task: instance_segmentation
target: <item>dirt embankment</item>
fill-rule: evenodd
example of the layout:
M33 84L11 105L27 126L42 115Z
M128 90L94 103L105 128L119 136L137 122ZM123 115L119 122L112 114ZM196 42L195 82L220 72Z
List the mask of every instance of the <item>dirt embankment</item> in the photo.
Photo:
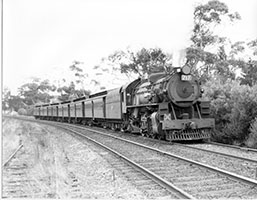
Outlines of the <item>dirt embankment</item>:
M18 147L20 142L21 136L23 132L23 127L20 121L7 118L3 118L2 125L2 136L3 142L2 140L3 148L2 147L3 154L2 161L5 162L10 156Z
M121 198L126 199L147 199L141 191L136 188L118 171L100 154L95 151L96 147L89 143L82 142L68 134L60 130L53 127L11 119L3 119L3 160L7 158L18 146L21 142L24 146L25 151L28 155L24 162L28 167L29 171L27 174L29 179L36 180L41 196L45 198L90 198L113 199Z

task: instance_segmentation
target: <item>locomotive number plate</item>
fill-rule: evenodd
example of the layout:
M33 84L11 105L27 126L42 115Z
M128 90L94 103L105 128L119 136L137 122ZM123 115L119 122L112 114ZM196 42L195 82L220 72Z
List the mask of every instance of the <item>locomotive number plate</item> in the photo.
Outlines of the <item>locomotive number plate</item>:
M192 80L192 76L190 75L181 75L181 80L184 81L191 81Z

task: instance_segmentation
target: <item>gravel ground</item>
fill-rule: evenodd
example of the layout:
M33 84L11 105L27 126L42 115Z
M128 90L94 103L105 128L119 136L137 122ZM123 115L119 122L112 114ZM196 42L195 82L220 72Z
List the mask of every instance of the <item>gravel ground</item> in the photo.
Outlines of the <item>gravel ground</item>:
M99 154L93 149L95 148L92 144L83 142L53 127L11 119L3 119L3 159L7 158L18 146L20 139L24 146L24 150L29 153L30 157L25 162L29 170L28 176L33 177L40 185L44 198L87 198L116 199L120 198L127 199L147 199L143 192L138 189L131 183L104 158L104 155Z
M190 159L209 165L237 174L254 179L256 179L256 174L257 164L248 162L246 161L243 162L239 160L232 158L215 154L213 154L199 150L193 150L190 148L183 147L179 145L174 144L174 145L167 143L165 144L161 143L160 144L158 140L149 140L149 138L142 137L136 136L138 135L116 133L112 131L106 130L106 132L116 135L120 136L126 139L127 138L136 142L151 146L158 149L165 151ZM246 156L240 152L239 153L238 151L236 155L241 156ZM246 154L248 153L252 154L252 152L245 152Z
M2 125L2 139L3 137L2 144L3 145L2 152L2 160L4 163L17 148L18 148L21 134L22 134L23 129L22 124L21 122L16 120L12 120L8 118L3 118Z
M204 149L211 150L213 151L226 153L231 155L240 156L246 158L257 160L257 152L255 152L248 151L241 149L237 149L226 147L210 144L194 144L191 146L198 147Z
M257 164L245 161L243 161L233 158L215 154L200 151L189 149L191 148L184 148L180 146L176 145L165 145L167 146L160 147L160 149L182 156L202 163L222 169L237 174L254 179L255 179Z
M157 153L150 151L144 149L140 147L134 146L125 142L117 141L112 139L107 136L106 137L98 134L90 133L90 137L101 143L103 143L109 147L128 157L137 163L170 181L174 184L192 195L197 198L203 199L230 198L228 197L241 198L257 198L256 193L248 196L248 195L244 193L252 191L257 192L256 187L255 189L250 186L246 186L244 183L240 183L234 180L222 175L218 175L217 173L201 168L197 166L174 158L166 157ZM184 183L180 181L182 179L184 179ZM184 185L188 185L187 187Z

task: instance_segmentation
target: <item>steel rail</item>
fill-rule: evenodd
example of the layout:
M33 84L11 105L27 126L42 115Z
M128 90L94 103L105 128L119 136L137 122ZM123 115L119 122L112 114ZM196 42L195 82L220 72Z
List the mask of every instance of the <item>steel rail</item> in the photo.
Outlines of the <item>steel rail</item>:
M205 164L189 159L179 156L174 154L151 147L132 141L115 136L109 134L103 133L99 131L73 125L70 125L70 124L66 126L71 126L75 128L83 129L89 131L104 135L120 140L126 142L148 149L158 152L164 155L166 155L175 158L191 163L219 173L229 177L235 180L249 184L254 185L252 186L257 186L257 180L256 180L249 178L230 172ZM72 129L66 128L65 127L56 125L56 126L73 131Z
M229 154L221 152L211 150L207 149L204 149L200 147L196 147L188 145L178 144L180 143L175 143L176 145L184 147L188 147L189 148L198 150L207 152L221 155L234 158L239 159L246 161L256 163L257 165L257 160L255 160L248 158L243 157Z
M20 144L22 145L18 145L20 146L14 151L3 165L3 167L6 167L11 160L16 154L23 146L23 144Z
M257 154L257 149L245 147L243 147L232 145L220 143L214 142L212 142L210 141L205 143L209 144L207 143L212 144L214 144L215 145L227 147L236 149L240 149L245 151L249 151L256 152ZM37 122L37 120L24 117L20 117L20 116L18 117L5 115L5 117L24 120L30 121ZM56 123L62 123L60 122L53 122ZM46 122L50 122L52 121L48 121ZM175 142L174 142L174 143L178 144ZM150 137L149 139L151 139Z
M144 148L153 150L163 154L169 156L192 163L193 164L200 166L213 171L216 172L220 173L233 179L238 181L242 181L248 184L250 184L254 186L257 186L257 180L256 180L239 175L238 175L234 173L223 170L216 167L211 167L213 166L208 165L189 159L183 157L167 152L151 147L135 142L131 141L118 137L108 134L95 130L90 129L85 127L73 125L71 124L65 124L66 127L67 126L82 129L100 134L115 138L116 139L134 144L138 146L144 147ZM43 123L55 126L66 129L68 129L63 126L64 124L59 122L44 121ZM30 121L36 122L36 120L27 120ZM38 123L42 123L42 122L39 121Z
M103 144L79 132L66 127L60 126L59 126L55 124L55 126L72 132L100 146L106 149L115 155L124 160L131 166L161 186L167 190L171 193L174 194L183 199L195 199L195 198L186 192L181 189L177 187L173 184L167 181L140 165L128 158L114 150Z
M242 147L233 145L226 144L214 142L207 142L205 143L209 144L207 143L219 146L222 146L236 149L240 149L245 151L249 151L256 152L257 154L257 149L250 148L246 147Z

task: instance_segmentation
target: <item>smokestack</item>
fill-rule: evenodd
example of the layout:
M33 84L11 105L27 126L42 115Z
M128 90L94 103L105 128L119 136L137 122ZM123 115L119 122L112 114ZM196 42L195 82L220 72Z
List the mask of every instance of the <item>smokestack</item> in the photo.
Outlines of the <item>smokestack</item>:
M179 49L175 51L173 51L173 55L171 56L173 56L172 63L173 67L181 67L185 65L186 61L186 50L185 48L183 49Z

